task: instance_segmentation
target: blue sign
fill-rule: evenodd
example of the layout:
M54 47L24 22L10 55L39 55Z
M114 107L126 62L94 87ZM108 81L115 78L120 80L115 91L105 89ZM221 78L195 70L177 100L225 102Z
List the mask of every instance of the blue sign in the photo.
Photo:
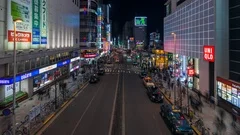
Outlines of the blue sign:
M8 108L7 108L3 110L2 113L4 116L9 116L11 114L11 110Z
M39 45L40 43L40 29L33 28L32 35L32 44L35 45Z
M16 82L18 82L26 79L32 77L39 75L39 69L35 69L37 70L34 70L30 72L29 72L19 75L16 76ZM8 85L13 83L13 78L0 78L0 85ZM62 61L57 63L57 68L62 67L62 66L70 64L71 60L69 59L70 60Z
M10 79L0 79L0 85L6 85L10 84Z
M57 63L57 67L61 67L70 63L70 60L66 60L66 61L59 62Z

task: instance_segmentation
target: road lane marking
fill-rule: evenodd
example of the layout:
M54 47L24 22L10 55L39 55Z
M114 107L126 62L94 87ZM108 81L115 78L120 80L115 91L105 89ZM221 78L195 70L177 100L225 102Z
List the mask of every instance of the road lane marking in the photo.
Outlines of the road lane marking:
M101 87L100 86L99 88L98 86L97 91L94 96L93 96L91 100L88 104L86 109L84 111L77 123L71 133L71 135L75 135L74 134L77 128L81 122L84 116L88 110L91 105L93 101L97 95ZM104 83L102 83L99 85L102 86L100 85Z
M125 91L124 86L125 88L124 79L124 73L123 75L123 79L122 86L123 84L122 89L122 135L125 135Z
M110 122L109 130L108 135L111 135L112 133L113 124L115 109L117 96L117 92L119 83L119 77L120 77L118 73L117 85L116 86L115 92L113 105L112 110Z
M51 115L44 121L43 126L34 134L38 135L42 135L45 130L56 120L54 119L57 119L60 114L74 101L74 98L70 99L65 105L66 106L61 106L62 108L58 111L60 112L55 112ZM87 84L82 87L82 90L79 91L78 94L82 93L82 91L83 93L86 87L87 87L89 83L85 83ZM76 95L73 95L73 97L76 97Z

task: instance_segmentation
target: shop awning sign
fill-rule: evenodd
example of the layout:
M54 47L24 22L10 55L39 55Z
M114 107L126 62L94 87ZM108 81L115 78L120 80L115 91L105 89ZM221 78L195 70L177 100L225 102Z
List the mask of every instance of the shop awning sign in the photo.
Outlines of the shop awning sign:
M204 46L203 50L204 58L205 61L214 62L215 58L215 46L205 45Z

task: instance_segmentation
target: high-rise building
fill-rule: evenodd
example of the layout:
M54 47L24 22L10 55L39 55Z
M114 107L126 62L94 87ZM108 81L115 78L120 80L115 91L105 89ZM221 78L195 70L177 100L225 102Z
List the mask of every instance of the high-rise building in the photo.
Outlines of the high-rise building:
M144 49L145 46L147 46L147 17L142 16L138 16L134 18L134 32L133 34L135 35L133 35L135 39L136 48L141 50Z
M97 25L98 7L98 0L79 0L81 1L80 6L80 48L83 49L96 49L97 47L97 42L96 44L97 36Z
M123 44L125 48L127 48L129 43L128 43L131 37L132 39L133 35L133 31L134 21L132 20L125 22L125 24L124 24L122 33L123 35L122 34L123 40ZM132 48L135 46L130 47Z
M13 95L13 83L14 67L16 67L16 98L26 98L52 85L58 78L58 81L62 79L79 67L79 30L79 14L80 0L75 0L71 1L67 0L1 0L0 5L0 50L0 103ZM16 65L14 64L13 57L14 41L16 44ZM16 43L14 39L14 28L16 25Z
M182 81L186 79L189 81L188 85L192 90L199 91L204 95L208 94L216 99L215 102L219 98L226 99L233 103L233 100L225 93L220 90L217 90L218 86L216 81L218 77L227 78L229 77L229 45L228 32L229 34L228 17L228 1L224 0L169 0L165 3L166 7L166 16L164 19L164 50L168 52L173 53L173 60L168 63L177 67L176 74L178 77L183 78ZM194 74L187 77L187 73L188 69L194 71Z

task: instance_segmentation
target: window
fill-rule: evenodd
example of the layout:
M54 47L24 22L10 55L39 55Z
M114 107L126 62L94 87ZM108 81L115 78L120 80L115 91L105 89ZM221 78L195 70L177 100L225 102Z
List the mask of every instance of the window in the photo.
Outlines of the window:
M171 2L167 4L166 7L166 15L172 14L171 13Z
M41 64L39 63L41 63L40 58L37 58L36 61L36 67L40 67Z
M24 62L25 61L19 61L21 62L17 62L17 73L20 73L24 71L24 65L25 67Z
M45 57L41 57L41 66L44 66L45 64Z
M48 65L50 62L48 55L47 57L46 55L45 60L46 65Z
M13 67L14 67L13 63L8 63L9 75L13 75L13 69L14 71Z
M36 60L35 59L31 59L31 63L30 66L31 64L31 69L35 69L36 67Z
M51 64L55 62L55 56L53 55L54 56L50 56L50 62Z
M26 60L25 63L25 70L30 70L30 64L29 60Z

